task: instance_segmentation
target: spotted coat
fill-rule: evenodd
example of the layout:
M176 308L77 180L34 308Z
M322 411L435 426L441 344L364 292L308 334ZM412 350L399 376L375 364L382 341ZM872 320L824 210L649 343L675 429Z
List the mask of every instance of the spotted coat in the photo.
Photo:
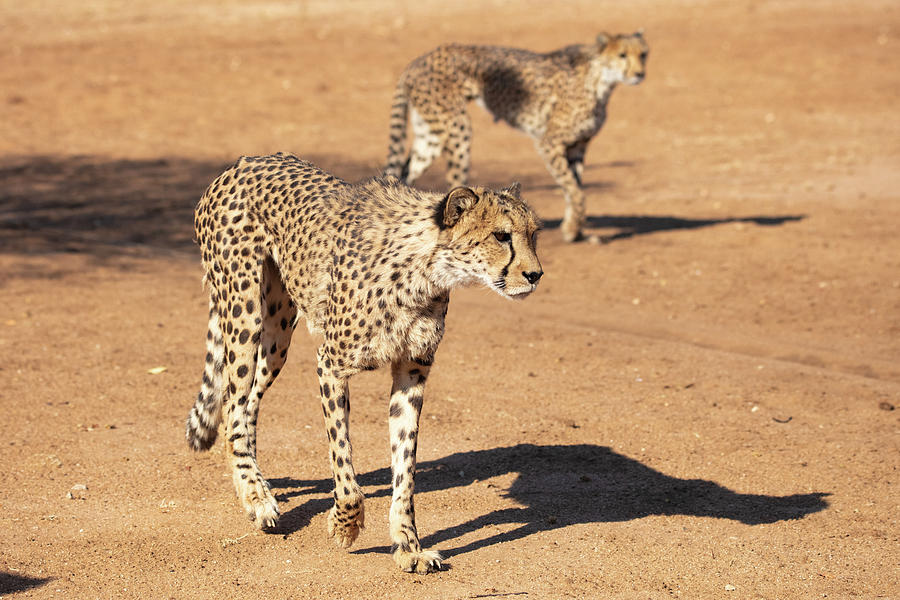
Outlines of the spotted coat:
M391 177L351 185L292 155L243 157L211 184L196 207L194 224L210 295L206 362L200 392L187 420L187 440L194 450L206 450L213 444L222 423L237 495L249 516L261 529L274 527L279 516L278 506L256 460L256 430L259 402L284 365L293 330L300 317L324 339L317 350L317 373L334 480L334 503L327 520L328 532L342 548L352 545L364 523L364 499L353 469L349 431L349 376L389 363L393 380L389 412L393 478L390 529L396 563L406 571L429 572L442 566L438 552L422 550L415 525L413 494L418 425L426 380L443 333L451 288L480 283L509 298L524 298L534 290L542 272L534 247L538 218L520 198L518 183L501 191L460 187L444 195L415 190Z
M565 241L580 239L585 219L584 195L582 189L583 163L587 145L604 123L610 94L618 83L636 84L643 80L648 48L640 32L629 35L600 34L594 44L569 46L553 52L541 54L519 49L489 46L444 45L414 60L400 76L394 96L390 122L390 143L385 173L414 182L440 154L447 159L447 180L451 186L463 185L467 182L470 163L471 123L466 108L468 101L475 100L490 112L497 121L503 121L531 137L546 166L565 193L566 209L561 228ZM412 146L406 156L407 121L412 126Z

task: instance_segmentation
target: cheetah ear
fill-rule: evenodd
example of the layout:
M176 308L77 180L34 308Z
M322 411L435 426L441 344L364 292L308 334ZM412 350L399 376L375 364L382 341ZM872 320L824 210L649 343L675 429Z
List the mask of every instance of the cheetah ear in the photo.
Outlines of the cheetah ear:
M644 33L644 29L643 28L639 28L638 30L634 32L633 37L637 37L642 38Z
M511 196L517 200L521 199L521 186L519 182L514 182L509 186L501 190L501 193Z
M473 190L467 187L460 186L455 188L449 192L443 201L443 213L441 221L444 227L452 227L457 223L461 215L467 210L473 207L478 202L478 196Z
M596 40L597 45L601 48L605 47L609 42L611 38L610 33L602 32L597 35Z

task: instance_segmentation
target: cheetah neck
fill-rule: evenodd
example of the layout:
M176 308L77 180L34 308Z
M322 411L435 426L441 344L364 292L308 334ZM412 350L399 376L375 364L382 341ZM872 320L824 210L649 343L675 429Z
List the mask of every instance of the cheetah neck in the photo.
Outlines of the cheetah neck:
M605 82L601 81L596 88L596 92L597 104L605 106L612 92L616 86L616 82Z
M585 86L588 94L595 96L598 105L605 106L612 92L615 88L619 81L617 72L612 69L607 65L602 63L593 62L585 77Z
M383 182L362 185L367 199L358 205L365 208L358 216L359 238L369 240L369 250L372 254L373 270L379 282L393 282L404 306L425 305L449 290L448 280L441 275L441 231L434 219L434 206L443 198L438 194L411 189L400 183L383 187Z

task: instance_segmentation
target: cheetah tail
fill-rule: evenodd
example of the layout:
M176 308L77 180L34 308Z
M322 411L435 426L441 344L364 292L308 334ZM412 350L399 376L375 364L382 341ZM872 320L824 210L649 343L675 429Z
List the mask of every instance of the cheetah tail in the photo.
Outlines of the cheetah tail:
M406 163L408 163L405 146L407 129L409 98L405 81L401 78L394 93L389 123L390 131L390 138L387 164L384 170L384 175L405 179Z
M225 349L223 336L219 323L219 316L213 299L211 297L209 319L209 326L206 343L207 353L201 388L196 401L190 412L186 425L186 436L189 446L196 451L208 450L216 440L219 425L222 419L222 407L225 390L223 374Z

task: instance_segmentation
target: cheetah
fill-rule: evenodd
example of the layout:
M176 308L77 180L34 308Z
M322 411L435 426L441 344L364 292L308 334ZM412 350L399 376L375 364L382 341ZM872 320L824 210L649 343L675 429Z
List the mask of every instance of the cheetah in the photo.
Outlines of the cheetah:
M474 99L498 121L503 121L531 137L545 165L565 194L566 206L561 229L564 241L580 240L585 220L585 202L582 187L583 165L587 145L604 124L609 97L618 83L639 84L644 78L648 48L641 31L629 35L600 33L594 44L572 45L543 55L520 49L490 46L444 45L414 60L400 76L393 99L390 121L390 143L385 173L413 183L441 153L447 160L447 180L451 186L466 185L470 163L471 123L465 106ZM405 147L408 119L412 126L412 147L407 158Z
M262 530L274 527L279 517L277 502L259 468L256 455L256 431L259 402L284 365L292 334L301 315L311 333L323 336L317 351L317 371L334 484L334 503L327 518L327 532L341 547L350 548L364 525L364 498L351 462L348 379L356 373L390 364L393 382L388 411L393 490L389 519L394 561L405 571L427 573L443 568L440 553L422 549L415 524L413 497L419 419L425 384L443 333L450 292L454 287L481 284L510 299L523 299L534 291L543 273L534 245L540 220L521 198L518 183L499 191L458 186L445 195L413 189L395 178L381 177L357 184L348 183L292 155L280 154L241 158L210 185L196 207L194 225L210 296L206 362L199 394L186 423L187 440L193 450L209 450L223 421L226 451L238 497L251 520Z

